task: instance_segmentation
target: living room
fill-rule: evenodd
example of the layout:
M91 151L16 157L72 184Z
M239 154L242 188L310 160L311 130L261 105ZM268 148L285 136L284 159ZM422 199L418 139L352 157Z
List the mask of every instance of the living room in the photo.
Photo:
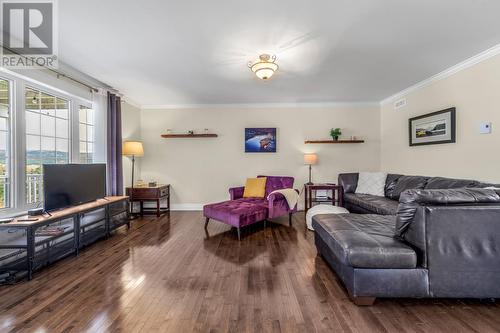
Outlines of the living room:
M37 2L1 1L3 33L0 78L0 332L328 332L499 332L500 323L500 182L498 144L500 68L500 4L492 0L473 3L466 1L320 1L313 4L297 0L249 3L225 0L215 3L156 1L42 1Z

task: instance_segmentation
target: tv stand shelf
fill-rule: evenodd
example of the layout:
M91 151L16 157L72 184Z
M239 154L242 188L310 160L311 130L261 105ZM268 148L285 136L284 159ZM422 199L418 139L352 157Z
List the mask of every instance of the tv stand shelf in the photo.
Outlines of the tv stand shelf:
M126 195L97 200L93 202L71 207L53 212L40 217L35 221L18 221L26 217L18 218L11 222L0 225L0 282L13 282L25 277L31 279L34 271L69 255L78 255L80 249L93 243L102 238L109 237L112 231L121 226L126 225L130 226L129 211L129 201Z

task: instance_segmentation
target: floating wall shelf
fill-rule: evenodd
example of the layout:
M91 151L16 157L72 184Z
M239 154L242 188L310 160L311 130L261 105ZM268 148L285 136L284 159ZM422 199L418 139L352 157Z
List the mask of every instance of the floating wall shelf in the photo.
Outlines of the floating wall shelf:
M216 134L162 134L161 137L164 138L214 138L219 136Z
M364 143L364 140L322 140L314 140L310 141L305 141L305 144L340 144L359 143Z

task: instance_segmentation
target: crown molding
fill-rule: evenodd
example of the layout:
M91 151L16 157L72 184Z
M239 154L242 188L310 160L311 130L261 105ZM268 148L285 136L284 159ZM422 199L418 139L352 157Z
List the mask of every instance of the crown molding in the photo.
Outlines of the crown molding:
M130 97L124 96L122 97L122 101L123 101L128 104L136 108L141 109L141 107L140 103L137 102L132 99L128 98Z
M68 96L72 98L78 99L87 103L92 104L92 100L76 94L70 92L63 88L53 86L55 85L45 83L40 80L27 75L22 74L0 66L0 75L10 79L14 79L14 78L22 80L35 85L41 88L53 93L60 94ZM39 71L42 75L46 75L46 73ZM67 84L71 84L66 81L63 85Z
M404 97L410 93L451 76L457 73L500 54L500 43L491 48L467 59L441 72L415 84L399 92L384 99L380 103L380 105L385 105L393 102L396 100Z
M181 104L147 105L142 105L140 110L156 110L179 109L201 109L206 108L211 109L218 108L216 109L245 108L253 108L251 109L260 108L320 108L343 107L377 107L381 104L376 101L368 101L366 102L329 102L319 103L321 102L313 103L253 103L231 104Z

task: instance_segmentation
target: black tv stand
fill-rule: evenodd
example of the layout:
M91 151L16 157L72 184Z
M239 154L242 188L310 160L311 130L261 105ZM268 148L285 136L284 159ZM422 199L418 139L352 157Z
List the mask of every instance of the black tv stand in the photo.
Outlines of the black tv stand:
M29 280L33 277L33 272L58 260L71 255L78 255L82 248L90 245L100 239L109 237L112 231L123 225L130 226L128 197L121 196L97 200L93 202L70 207L40 216L37 221L21 222L27 217L21 217L5 224L0 224L0 249L5 251L0 251L0 283L6 283L13 282L25 277Z

